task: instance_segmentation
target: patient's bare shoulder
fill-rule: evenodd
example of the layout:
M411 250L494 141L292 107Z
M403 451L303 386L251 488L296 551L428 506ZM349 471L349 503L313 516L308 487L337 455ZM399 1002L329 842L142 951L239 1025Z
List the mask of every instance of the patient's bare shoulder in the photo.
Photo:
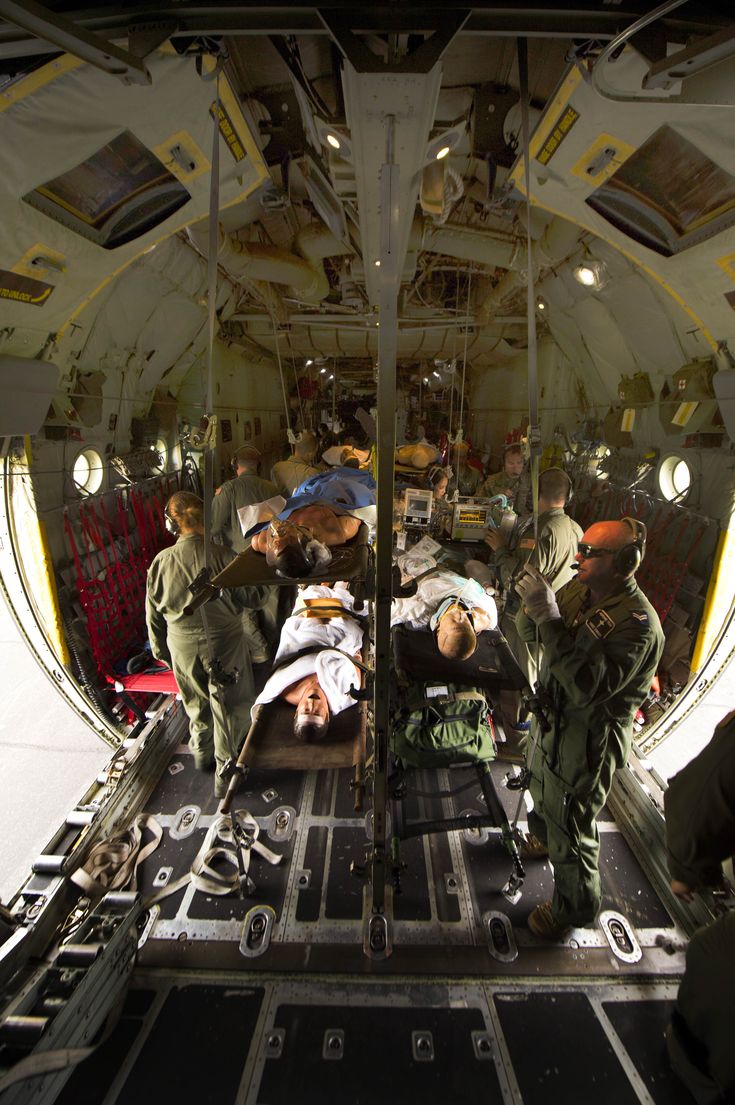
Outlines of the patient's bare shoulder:
M268 527L260 531L253 536L251 546L256 552L265 553L267 548L267 539Z
M309 528L316 539L329 546L340 545L354 537L360 525L360 521L348 515L337 515L329 506L322 504L313 504L293 511L290 517L291 521Z
M341 541L344 542L351 540L357 533L361 524L359 519L353 517L348 515L336 516L335 520L339 525L342 535Z

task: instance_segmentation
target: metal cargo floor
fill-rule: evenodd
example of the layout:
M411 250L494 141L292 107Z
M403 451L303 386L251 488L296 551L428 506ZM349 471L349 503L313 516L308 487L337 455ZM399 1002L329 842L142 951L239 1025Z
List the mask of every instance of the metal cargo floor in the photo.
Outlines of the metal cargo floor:
M501 892L512 867L496 830L464 831L410 839L400 847L405 869L393 898L392 955L378 962L363 954L363 879L350 873L350 864L363 865L370 838L370 812L354 813L348 771L251 773L232 809L246 809L258 820L261 841L285 859L275 867L253 855L250 870L256 888L249 897L211 897L187 886L159 904L157 922L143 945L123 1015L111 1039L75 1072L58 1101L65 1105L93 1099L101 1105L159 1105L183 1090L190 1101L245 1105L399 1103L415 1098L426 1105L464 1102L587 1105L591 1102L686 1104L691 1100L667 1068L663 1038L683 966L682 937L606 807L600 823L603 907L626 918L642 951L636 963L614 953L601 928L573 930L563 944L547 946L531 935L526 922L532 908L551 894L552 874L545 861L526 861L527 876L520 900L512 905ZM211 776L195 771L188 747L181 745L145 807L165 829L160 847L141 865L141 893L187 872L217 811ZM408 818L459 815L481 808L478 784L451 799L410 797L405 804ZM239 951L247 914L262 905L276 914L268 946L254 958ZM490 954L487 922L500 913L508 919L519 954L507 963ZM430 791L473 779L471 769L417 774L417 789ZM518 795L502 786L508 764L492 765L498 795L512 818Z

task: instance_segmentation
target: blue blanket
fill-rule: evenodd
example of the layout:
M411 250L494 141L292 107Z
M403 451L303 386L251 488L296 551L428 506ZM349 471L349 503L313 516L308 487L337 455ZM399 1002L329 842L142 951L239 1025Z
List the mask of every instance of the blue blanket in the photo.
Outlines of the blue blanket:
M308 478L296 490L276 517L280 520L285 520L296 510L312 505L327 505L337 514L350 514L355 510L376 505L376 485L372 476L368 471L344 467L336 467ZM267 527L269 522L261 522L251 528L245 536L249 537Z

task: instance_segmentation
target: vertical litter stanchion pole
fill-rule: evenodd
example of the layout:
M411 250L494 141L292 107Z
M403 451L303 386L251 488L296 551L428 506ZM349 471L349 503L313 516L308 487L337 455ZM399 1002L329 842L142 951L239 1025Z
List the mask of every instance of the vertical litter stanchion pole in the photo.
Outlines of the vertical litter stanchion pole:
M365 952L372 957L383 957L391 951L389 907L386 891L386 827L387 769L391 687L390 628L392 589L392 531L394 486L395 418L398 288L399 167L394 164L394 116L385 118L386 156L380 171L381 209L379 327L378 339L377 438L377 511L375 625L375 668L373 712L375 727L372 858L370 871L372 899L370 915L367 919Z
M214 395L213 366L217 319L216 313L219 237L218 217L219 209L219 115L220 111L219 76L214 76L215 98L211 111L213 126L208 237L208 269L207 278L208 286L207 377L204 415L211 420L214 414ZM217 440L215 435L207 434L205 445L204 502L205 563L209 570L209 540L211 529L211 507L213 496L214 463Z
M531 170L529 108L530 103L527 40L520 37L517 41L517 51L521 105L522 138L527 239L527 334L529 426L528 430L533 508L533 527L534 541L538 543L538 488L541 451L541 440L539 420L536 313L536 307L531 228ZM525 769L529 777L535 760L539 736L539 727L536 721L530 743L526 753ZM512 827L515 834L524 803L524 790L521 788ZM538 676L540 664L540 644L538 628L536 626L535 643L532 649Z

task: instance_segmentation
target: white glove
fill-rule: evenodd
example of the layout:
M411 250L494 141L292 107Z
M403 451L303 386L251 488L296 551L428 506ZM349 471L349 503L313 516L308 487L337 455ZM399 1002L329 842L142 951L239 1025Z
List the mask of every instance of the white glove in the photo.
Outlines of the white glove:
M554 591L535 567L527 564L523 574L515 584L515 590L520 597L526 612L531 619L538 625L561 618Z

